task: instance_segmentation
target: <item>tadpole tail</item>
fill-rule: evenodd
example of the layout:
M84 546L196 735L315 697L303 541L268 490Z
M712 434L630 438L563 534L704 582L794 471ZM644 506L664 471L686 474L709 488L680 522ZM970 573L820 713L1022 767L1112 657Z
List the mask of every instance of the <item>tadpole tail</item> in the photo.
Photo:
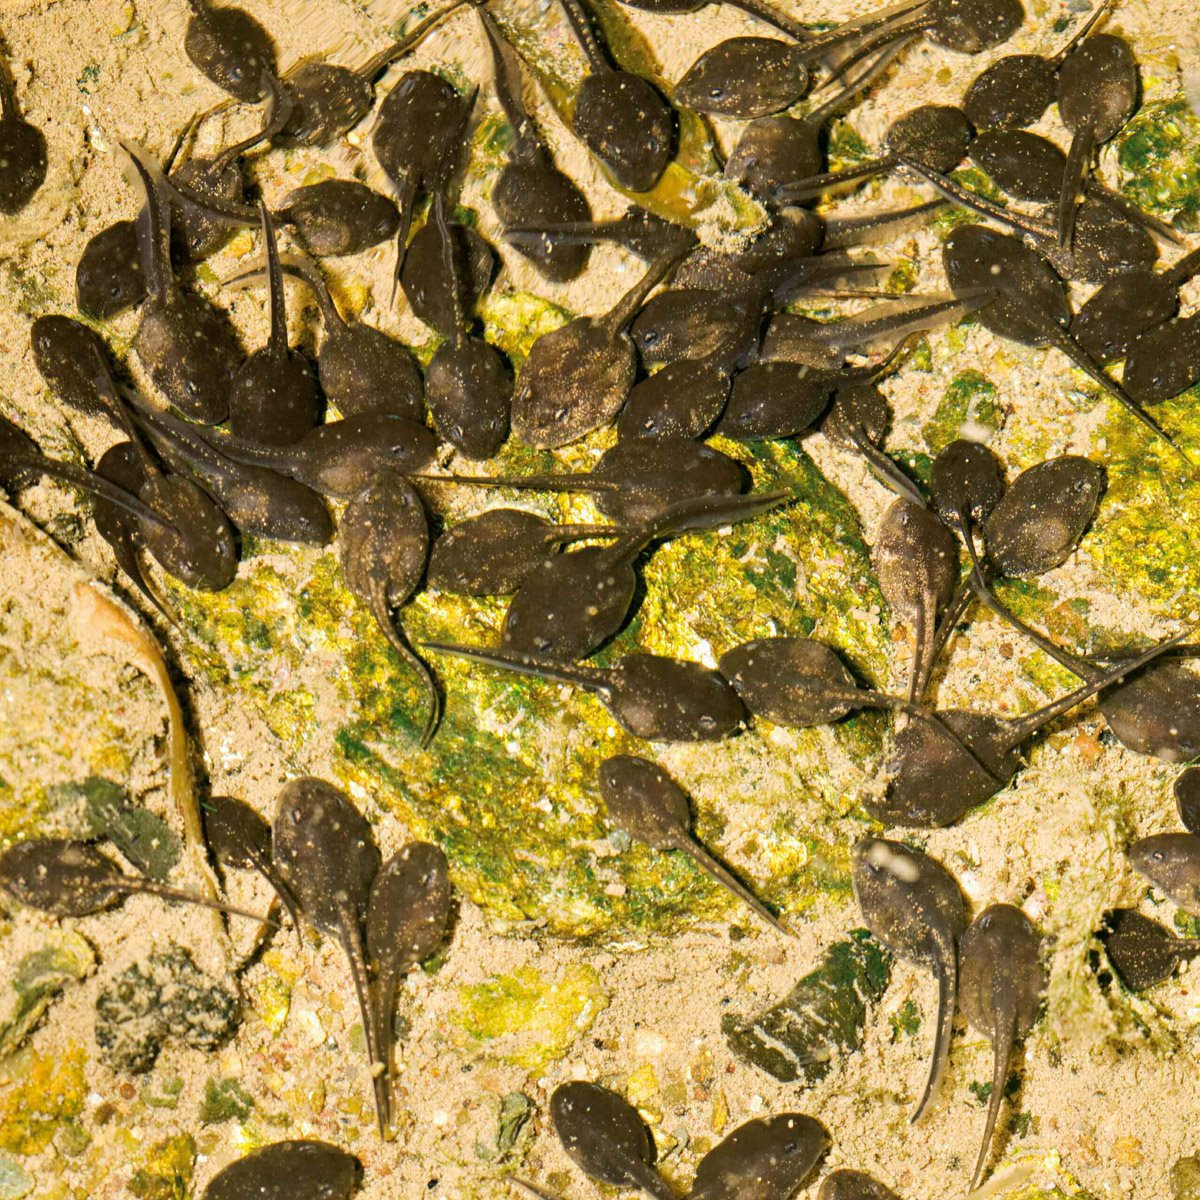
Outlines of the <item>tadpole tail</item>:
M872 443L863 431L862 426L857 425L851 435L856 448L881 483L900 496L921 507L928 507L928 502L916 484L896 465L892 459Z
M831 188L872 178L888 170L895 162L894 156L886 156L844 171L828 172L789 182L776 188L774 194L775 201L785 204L816 196Z
M396 236L397 256L393 274L393 282L391 302L394 306L400 286L401 276L408 249L408 239L412 221L412 214L417 192L416 182L406 179L403 185L395 188L398 208L400 217Z
M386 1073L387 1064L379 1058L378 1028L372 998L372 990L367 971L365 946L357 913L342 912L339 917L340 937L346 952L363 1024L372 1077L379 1134L383 1140L390 1125L390 1095L386 1087L380 1088L379 1083Z
M1107 687L1112 685L1184 642L1190 631L1184 631L1158 643L1136 656L1099 675L1082 686L1056 701L1024 717L1012 720L1002 748L1006 751L1014 749L1048 723Z
M301 926L299 905L292 889L280 873L271 862L265 861L258 868L260 872L275 891L288 914L297 936L301 937Z
M847 218L829 217L826 222L826 232L823 245L828 249L840 249L867 241L875 231L889 224L919 219L949 203L945 198L940 197L905 209L887 210L872 214Z
M167 200L165 179L159 167L144 148L129 140L120 139L119 144L130 160L142 184L146 198L146 208L136 221L138 247L149 295L159 302L166 297L170 278L170 212Z
M993 1067L992 1086L981 1144L971 1183L971 1191L975 1191L982 1183L989 1158L996 1124L1004 1093L1010 1063L1016 1039L1016 1012L1009 1012L1002 1030L997 1032L993 1040Z
M810 57L815 60L828 50L852 40L856 37L874 32L915 11L926 7L927 0L902 0L902 2L877 10L870 11L862 16L845 22L825 33L809 34L805 41L805 47L811 51Z
M31 458L27 463L14 457L13 461L83 489L120 508L140 520L148 523L167 533L175 534L179 531L173 524L139 499L101 476L70 464L47 458Z
M582 687L591 691L600 691L605 687L607 674L604 670L557 662L549 658L512 651L439 642L422 642L420 648L482 663L521 674L528 675Z
M1085 40L1098 24L1108 16L1116 0L1101 0L1101 2L1064 45L1049 61L1057 67L1061 65L1069 55Z
M400 630L384 592L383 580L372 581L370 605L377 624L396 653L420 678L428 700L428 710L419 745L424 748L429 744L440 722L442 711L442 697L431 668L415 651Z
M539 224L513 225L506 227L502 235L505 241L516 244L536 245L544 240L556 240L566 244L590 244L605 240L620 240L619 223L612 221L577 221Z
M957 990L957 953L952 941L948 946L939 946L937 964L939 989L936 1038L928 1076L923 1094L910 1120L914 1124L919 1121L940 1087L948 1060L956 1008Z
M928 676L923 680L918 699L924 698L937 665L951 637L957 624L975 596L971 586L971 577L969 573L959 582L956 592L947 606L938 624L934 647L928 667Z
M1095 143L1094 132L1089 126L1074 133L1069 150L1060 193L1057 217L1057 239L1060 249L1070 251L1073 242L1076 214L1080 197L1090 169L1090 161Z
M181 889L174 888L151 880L130 878L122 880L122 889L156 896L165 899L189 903L202 907L253 920L261 924L277 927L277 923L265 915L215 900Z
M619 492L622 486L616 481L597 479L590 475L546 474L537 474L526 476L473 476L437 475L414 473L407 476L411 481L456 484L487 487L504 487L553 492Z
M454 0L447 7L426 17L402 37L370 59L356 72L363 78L371 82L375 81L385 69L418 46L425 37L465 4L469 0Z
M733 5L748 13L802 43L807 41L810 36L809 31L801 24L792 20L769 5L762 0L729 0Z
M1159 439L1163 441L1186 465L1190 473L1195 469L1192 461L1170 435L1125 389L1102 370L1068 333L1062 331L1054 338L1053 345L1068 357L1075 366L1086 374Z
M929 167L909 155L898 155L898 164L918 175L937 190L946 200L994 220L1021 234L1029 235L1032 239L1045 243L1054 239L1054 231L1047 229L1023 214L1001 206L988 198L966 188L950 177Z
M1088 190L1104 203L1134 223L1139 225L1173 245L1179 246L1184 244L1184 240L1170 224L1148 212L1118 192L1093 178L1088 185ZM1172 274L1167 270L1166 275Z
M559 1196L531 1182L519 1177L513 1177L507 1180L514 1186L525 1191L529 1195L534 1197L538 1200L562 1200Z
M397 992L397 980L379 975L372 993L373 1015L378 1061L382 1063L383 1069L375 1073L373 1068L373 1089L377 1112L387 1113L387 1126L391 1125L391 1101L393 1076L392 1065L394 1049L394 1040L392 1033ZM385 1131L381 1129L381 1136L386 1136Z
M749 907L766 922L779 932L790 937L794 935L766 906L762 901L727 868L689 835L680 839L679 846L703 873Z

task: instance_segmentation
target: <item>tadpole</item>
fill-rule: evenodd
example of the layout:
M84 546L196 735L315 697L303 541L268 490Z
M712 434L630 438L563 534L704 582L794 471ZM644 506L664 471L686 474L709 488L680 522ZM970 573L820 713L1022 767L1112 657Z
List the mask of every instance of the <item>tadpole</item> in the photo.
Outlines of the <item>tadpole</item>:
M494 508L460 522L439 535L433 543L426 576L428 585L448 592L475 596L512 594L540 563L569 541L621 536L622 529L614 525L558 524L536 513L524 509Z
M1200 916L1200 836L1189 833L1165 833L1142 838L1131 845L1127 852L1133 869L1187 913Z
M346 955L355 987L373 1077L384 1065L380 1057L363 932L371 887L382 861L370 824L343 792L323 780L304 776L290 781L279 791L272 831L272 854L275 865L295 897L301 913L317 931L336 938ZM383 1107L376 1109L381 1137L385 1133L387 1112Z
M1032 1030L1048 980L1048 972L1042 960L1042 941L1036 929L1020 909L1010 904L993 904L978 915L959 939L959 1002L967 1022L988 1037L993 1047L992 1085L982 1141L971 1184L971 1191L978 1189L984 1179L998 1113L1004 1097L1017 1042Z
M618 755L603 761L599 773L600 792L612 825L658 851L682 851L706 875L755 912L776 930L790 936L790 931L736 876L700 844L692 831L692 814L687 794L662 768L644 758L628 755Z
M1181 962L1200 955L1200 938L1179 938L1161 924L1131 909L1119 908L1106 912L1104 925L1098 935L1110 963L1126 987L1135 992L1140 992L1172 976Z
M678 102L699 112L743 119L762 117L787 109L803 97L809 86L809 72L801 44L768 37L743 36L729 38L706 51L693 63L675 86L674 93Z
M454 0L447 7L424 18L402 37L354 68L331 63L319 56L306 57L288 71L283 80L292 104L292 112L279 140L285 146L325 146L358 125L371 109L375 96L375 84L389 66L418 46L425 37L462 6L465 0Z
M551 1121L566 1153L589 1178L620 1188L634 1188L658 1200L675 1200L673 1192L654 1168L654 1147L647 1128L635 1109L616 1093L591 1082L573 1081L559 1086L552 1095L550 1105Z
M469 320L464 313L455 245L446 218L444 197L440 190L433 199L433 219L441 244L443 264L451 307L451 330L448 339L438 348L426 371L426 398L434 423L443 438L470 459L488 459L496 453L507 436L513 389L511 374L500 352L490 343L468 331Z
M253 1149L217 1173L205 1188L200 1200L349 1200L356 1188L359 1172L359 1162L344 1150L324 1142L307 1139L295 1139L270 1144Z
M626 329L650 293L681 257L676 251L657 261L602 317L579 317L537 339L518 374L511 412L512 431L521 441L537 449L552 449L568 444L613 421L625 402L637 373L637 351Z
M1135 336L1127 347L1123 375L1123 387L1137 403L1145 405L1155 404L1178 395L1200 381L1200 313L1167 321Z
M1100 33L1087 38L1067 55L1059 69L1057 95L1060 118L1073 135L1061 187L1057 228L1059 247L1069 248L1073 237L1076 210L1083 184L1089 172L1094 148L1112 138L1128 120L1136 105L1139 89L1138 69L1129 44L1119 36Z
M683 359L667 364L658 371L632 386L617 422L618 437L626 440L670 437L699 438L717 422L726 407L730 391L730 375L717 360L706 359Z
M571 120L572 129L621 187L636 192L647 192L655 186L671 160L675 139L675 115L669 103L649 80L616 67L606 55L592 27L590 17L580 0L559 0L589 65L589 72L576 92Z
M380 867L372 885L365 919L366 951L375 976L373 996L378 1048L385 1070L375 1077L376 1102L385 1116L384 1125L390 1125L390 1082L393 1076L394 1018L399 985L410 968L430 957L446 937L451 917L451 890L446 857L439 848L426 842L410 843Z
M739 1126L700 1160L689 1200L789 1200L814 1169L832 1143L829 1133L819 1120L797 1112L784 1112L769 1117L753 1119Z
M417 673L426 694L428 713L419 744L426 746L435 732L441 713L441 695L428 665L415 653L399 626L393 612L409 600L422 579L429 553L428 523L423 503L412 485L397 472L381 472L348 504L339 524L339 547L344 580L348 590L369 607L381 631L401 660Z
M318 256L341 256L352 255L388 240L396 234L400 218L396 205L392 200L359 181L350 179L327 179L295 189L286 196L274 215L279 222L290 226L309 252Z
M58 838L41 838L16 843L0 853L0 887L21 903L59 917L83 917L107 909L128 895L140 893L183 902L248 918L263 923L272 923L263 916L146 878L127 874L115 862L92 845L82 841Z
M227 316L196 292L184 291L175 279L169 253L170 211L163 174L141 148L121 142L136 169L146 193L147 204L138 222L138 239L148 292L132 348L156 386L190 419L207 424L217 424L228 418L231 383L243 357Z
M923 852L896 841L868 836L857 843L851 852L853 889L867 927L887 948L900 957L930 969L938 984L938 1007L934 1048L927 1082L911 1121L918 1121L939 1088L948 1059L958 991L958 942L968 926L964 903L958 883L942 864Z
M822 1183L817 1195L817 1200L899 1200L896 1193L864 1172L855 1170L839 1169L826 1176Z
M294 894L273 862L271 826L248 803L230 796L213 796L201 804L205 841L214 858L221 866L257 871L272 887L287 910L298 936L300 928L299 914Z
M475 6L490 48L493 65L493 84L499 104L514 134L506 162L494 184L491 201L505 233L515 226L571 225L591 220L591 207L583 191L557 167L522 98L522 77L516 54L504 38L484 4ZM545 237L513 242L520 253L527 257L544 277L555 282L565 282L581 274L591 251L586 244Z
M597 242L612 241L649 264L674 250L690 251L697 243L696 234L633 204L619 217L607 220L533 220L508 226L504 233L505 240L528 254L531 248L544 257L573 246L589 246Z
M27 206L45 181L48 166L46 141L42 131L24 119L18 104L15 87L6 61L0 61L0 213L10 216L15 215ZM0 60L8 49L0 35Z
M608 546L592 546L544 559L522 582L509 603L501 633L501 645L506 650L534 653L569 662L588 657L618 632L629 617L637 589L636 560L652 542L687 532L704 530L752 518L777 506L788 494L777 492L739 496L700 496L665 507L653 519L633 527Z
M938 616L951 600L959 574L957 544L953 534L933 512L904 498L898 498L887 510L872 552L872 560L880 587L893 612L913 631L914 648L909 675L909 701L923 694L928 676L932 667Z
M260 214L268 274L270 334L266 346L252 353L238 369L233 379L229 400L230 430L239 437L269 445L288 445L296 442L317 425L321 399L314 371L303 354L291 348L288 339L286 297L273 220L265 202L260 200Z
M1037 122L1056 99L1059 69L1065 60L1107 15L1114 0L1102 0L1061 49L1052 55L1016 54L997 59L975 78L964 96L963 107L969 119L980 130L1026 127Z
M1179 634L1108 670L1063 697L1019 718L1005 718L963 709L938 711L939 724L915 720L897 734L887 769L889 779L884 796L864 800L865 807L879 820L909 827L939 827L951 824L1007 786L1020 767L1019 747L1056 718L1140 669L1184 640L1185 634ZM939 725L949 728L949 737Z
M523 674L577 686L595 695L622 728L635 737L651 741L684 742L721 740L736 733L747 715L744 706L729 682L717 671L693 661L636 652L626 654L614 666L604 668L564 663L545 656L427 641L423 648Z
M1185 829L1194 834L1200 834L1200 766L1191 766L1184 769L1175 780L1173 791L1179 817Z
M275 44L267 30L244 9L214 4L207 0L187 0L192 12L185 34L184 47L188 58L205 77L240 101L253 103L262 97L261 78L264 70L274 76L277 72Z

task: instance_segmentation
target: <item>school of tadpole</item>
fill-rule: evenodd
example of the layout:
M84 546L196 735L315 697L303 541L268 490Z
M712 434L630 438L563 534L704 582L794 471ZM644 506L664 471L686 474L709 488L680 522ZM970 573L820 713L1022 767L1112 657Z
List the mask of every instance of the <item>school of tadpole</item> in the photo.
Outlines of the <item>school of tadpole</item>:
M731 0L761 23L762 33L713 45L670 87L622 68L583 0L558 0L589 67L572 105L571 130L614 183L633 193L650 191L673 160L681 108L744 122L719 159L725 175L763 205L767 223L735 247L704 245L693 230L634 204L617 220L595 221L586 194L558 167L540 130L532 78L484 0L460 0L422 17L400 41L353 68L317 56L285 68L267 29L237 7L194 0L181 55L239 104L262 108L259 132L204 159L187 154L202 112L165 161L122 139L139 190L126 218L93 235L76 268L77 313L41 313L28 331L38 372L63 407L109 420L116 440L90 469L48 457L16 424L0 418L0 485L12 496L46 476L83 493L127 583L170 621L159 572L192 589L223 590L237 576L242 535L314 546L336 543L346 587L369 608L401 671L420 678L426 741L436 737L445 698L434 667L440 655L574 685L595 697L647 753L608 758L594 783L613 825L658 851L679 851L782 934L788 929L750 887L692 836L689 796L653 759L654 743L732 739L750 721L809 728L873 707L893 714L884 791L862 799L881 830L853 848L853 890L868 930L893 953L929 969L939 989L934 1049L914 1123L939 1090L958 1013L993 1043L995 1070L970 1189L986 1180L1016 1049L1037 1021L1046 979L1041 934L1018 907L993 903L972 917L955 877L903 835L953 823L1010 785L1031 738L1093 696L1113 736L1129 750L1181 765L1200 757L1200 685L1187 628L1160 642L1085 659L1012 613L996 585L1040 576L1064 563L1086 535L1106 490L1103 457L1056 456L1013 477L984 443L953 440L919 481L883 449L891 415L879 380L904 368L916 334L969 315L1003 340L1056 348L1172 453L1158 463L1184 477L1200 470L1157 422L1153 407L1200 381L1200 316L1179 316L1181 287L1200 270L1200 248L1090 175L1098 148L1118 134L1140 102L1135 47L1104 29L1108 0L1064 34L1057 54L1002 56L976 78L958 106L922 105L896 120L867 164L828 171L825 124L893 76L918 38L967 56L1003 44L1027 19L1019 0L906 0L819 32L765 0ZM636 652L602 668L586 661L626 626L641 598L638 566L665 538L703 537L792 502L788 492L749 492L746 468L704 441L710 433L745 442L792 438L815 429L896 493L871 554L880 587L912 649L895 691L863 682L827 644L793 635L726 647L716 666ZM405 973L440 948L452 929L451 863L437 846L415 842L384 863L367 820L333 784L305 777L283 787L271 822L232 796L206 804L207 849L223 871L258 870L280 897L263 921L313 927L344 948L371 1059L380 1136L390 1136L396 992ZM637 282L606 312L578 317L535 341L517 370L480 334L476 311L495 274L497 251L454 213L468 130L481 98L427 70L403 70L405 55L445 21L486 42L495 71L485 88L511 125L512 145L491 199L508 245L552 282L580 276L597 241L615 241L644 264ZM931 682L959 627L978 604L1078 677L1076 689L1022 717L937 706ZM126 868L86 840L20 840L0 853L0 884L15 900L61 917L84 918L135 892L224 907ZM818 1168L835 1135L810 1115L783 1113L743 1123L701 1160L690 1195L701 1200L787 1200ZM571 1160L592 1180L666 1199L676 1194L655 1170L653 1144L635 1108L605 1087L573 1081L555 1091L549 1118ZM350 1197L358 1183L354 1157L325 1143L298 1139L254 1150L208 1183L207 1199ZM423 371L407 346L339 311L318 260L394 242L396 296L442 340ZM246 164L288 146L326 146L364 122L392 195L334 178L267 199L256 191ZM894 298L881 291L871 238L949 203L974 212L942 245L950 292ZM1175 787L1184 832L1147 837L1126 848L1133 868L1185 912L1200 915L1200 767L1185 767ZM245 348L224 312L188 284L191 270L244 227L260 229L264 261L224 285L267 289L271 320L266 345ZM409 642L402 608L424 587L471 596L510 596L498 646ZM1099 933L1112 966L1133 991L1154 985L1200 947L1131 909L1112 910ZM48 167L45 143L0 67L0 213L34 204ZM496 488L588 494L607 523L558 524L521 507L491 506L448 526L438 509L448 490ZM510 477L485 470L507 440L554 450L613 425L618 438L590 472ZM814 201L887 172L903 172L931 194L919 207L845 219L818 215ZM284 296L291 285L311 291L322 323L315 363L290 343ZM132 307L139 317L130 352L153 387L140 392L95 325ZM839 1169L820 1182L819 1200L880 1200L895 1194L862 1172ZM813 296L877 300L857 316L826 322L789 310ZM1009 199L986 199L951 176L968 159ZM1054 104L1070 150L1026 130ZM446 446L480 464L477 474L447 474L436 466ZM687 14L705 0L628 0L649 11ZM1072 311L1067 281L1097 285ZM551 1198L536 1180L512 1185Z

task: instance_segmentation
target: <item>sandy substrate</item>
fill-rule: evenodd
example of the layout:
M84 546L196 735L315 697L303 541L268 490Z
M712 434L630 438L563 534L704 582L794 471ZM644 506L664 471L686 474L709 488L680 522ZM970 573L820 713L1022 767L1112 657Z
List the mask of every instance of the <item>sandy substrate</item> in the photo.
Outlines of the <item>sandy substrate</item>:
M374 1132L360 1028L345 967L335 945L286 930L241 977L248 1010L236 1040L214 1055L168 1043L150 1076L118 1075L105 1066L94 1040L94 1005L101 986L167 940L184 944L215 977L250 951L251 930L235 923L228 943L206 914L137 896L110 913L73 923L97 950L98 969L67 990L17 1057L0 1063L0 1140L15 1142L29 1105L16 1100L34 1061L65 1061L73 1045L85 1051L77 1108L34 1153L0 1154L0 1174L16 1165L40 1197L119 1197L165 1138L193 1137L192 1193L246 1147L293 1135L346 1145L364 1164L362 1200L424 1196L476 1200L508 1194L499 1176L513 1171L557 1188L568 1200L595 1194L560 1149L546 1118L549 1094L566 1078L598 1079L625 1091L652 1122L665 1174L683 1191L703 1150L745 1119L793 1108L820 1117L834 1137L826 1165L868 1169L908 1200L965 1194L984 1114L969 1086L991 1079L990 1048L978 1034L960 1030L942 1097L916 1130L906 1120L926 1071L935 995L929 976L897 964L884 999L869 1015L864 1044L811 1090L782 1084L732 1058L719 1024L726 1013L748 1014L781 998L828 944L859 923L847 896L819 900L786 940L743 916L657 939L612 932L599 944L550 939L464 903L444 962L403 986L397 1140L382 1145ZM1122 848L1131 837L1176 827L1169 795L1174 769L1096 740L1104 723L1092 707L1054 729L1015 784L984 812L919 840L956 873L973 904L1021 903L1052 941L1049 1005L1026 1050L1017 1131L1000 1134L992 1195L1169 1198L1171 1165L1200 1149L1196 1126L1200 965L1138 999L1098 987L1086 961L1102 910L1132 903L1169 920L1128 869ZM1 16L24 109L50 140L51 178L26 215L0 224L0 410L22 421L52 454L72 450L62 419L34 371L27 340L32 317L71 308L74 261L93 232L137 209L114 142L125 135L162 154L194 113L221 99L180 52L187 5L177 0L6 0ZM66 490L39 486L20 497L32 521L0 511L0 775L19 796L94 773L121 777L137 800L175 825L164 766L165 705L146 675L72 623L76 587L115 576L109 555ZM1016 467L1055 453L1097 451L1119 421L1105 403L1081 402L1062 357L1003 344L978 327L931 336L932 370L891 380L895 448L925 449L921 431L953 376L976 365L996 383L1005 421L992 445ZM206 789L238 794L266 814L294 765L259 717L218 693L180 681ZM318 49L351 63L376 50L405 7L391 0L245 0L277 37L284 65ZM1147 637L1197 615L1195 558L1172 602L1145 606L1101 563L1082 553L1042 582L1063 597L1086 597L1094 624ZM987 694L1021 710L1045 696L1011 633L981 617L958 642L938 699L943 708ZM953 102L983 64L920 43L851 120L869 146L892 119L918 102ZM1195 19L1188 3L1126 4L1112 24L1136 42L1150 99L1192 86L1200 53L1176 34ZM599 311L635 278L635 262L603 248L582 280L556 290L507 251L498 288L530 290L575 311ZM690 17L636 17L674 80L703 47L753 24L729 7ZM366 317L418 345L430 335L411 315L387 306L393 252L386 246L333 268ZM362 128L332 150L266 158L253 171L272 201L322 164L379 183ZM817 437L806 445L824 475L851 499L871 542L890 498L861 464ZM412 64L453 61L469 79L487 78L482 38L468 14L431 36ZM616 215L626 204L581 157L561 123L542 115L561 161L588 190L598 215ZM55 921L16 909L0 921L0 975L43 941ZM944 287L933 229L904 234L880 253L918 261L922 291ZM753 838L758 813L741 795L723 797L722 851L732 862ZM249 1116L201 1124L206 1083L234 1079L254 1106ZM1069 8L1037 2L1009 50L1043 51L1060 44L1052 23ZM531 1099L534 1113L505 1159L494 1156L502 1099L517 1091ZM262 293L222 294L251 347L267 330ZM919 196L911 185L893 180L845 201L845 211L900 205ZM202 148L251 129L258 114L238 111L205 127ZM370 807L385 857L413 836L389 811ZM71 418L71 430L90 457L112 440L102 422ZM210 264L224 278L258 253L255 241L240 239ZM675 748L660 756L675 771L709 770L699 752ZM803 8L804 20L838 19L860 6L829 0ZM263 906L269 893L243 876L231 882L235 902ZM498 1031L496 991L513 992L511 1029ZM496 228L473 180L462 201L478 208L484 233ZM862 820L846 805L828 818L844 837ZM111 329L118 346L135 328L129 313ZM181 661L177 634L160 629L173 665ZM178 880L204 886L198 868L183 866ZM821 734L817 754L836 755L833 734ZM897 634L896 676L908 651ZM1063 140L1051 116L1039 128ZM323 774L319 751L303 767Z

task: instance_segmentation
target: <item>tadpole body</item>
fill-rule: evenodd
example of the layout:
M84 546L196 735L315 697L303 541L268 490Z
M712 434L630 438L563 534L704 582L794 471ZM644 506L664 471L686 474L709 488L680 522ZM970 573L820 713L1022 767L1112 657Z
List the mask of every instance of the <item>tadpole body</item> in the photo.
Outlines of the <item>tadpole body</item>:
M12 216L22 211L45 182L48 164L46 140L41 130L23 118L18 104L15 87L6 61L0 61L0 214ZM0 36L0 57L8 48Z
M935 1040L928 1079L912 1120L918 1121L940 1086L948 1058L958 993L958 943L968 924L960 887L943 865L931 857L900 842L870 837L860 840L852 850L852 880L854 892L867 927L892 953L931 970L938 984L938 1006Z
M599 788L610 820L615 827L656 850L683 852L707 876L748 907L779 932L790 933L776 916L731 872L699 843L692 831L692 813L686 793L662 768L644 758L628 755L619 755L604 760L599 770Z
M358 1161L346 1151L325 1142L307 1139L296 1139L273 1143L253 1149L218 1172L205 1187L200 1200L349 1200L356 1189L360 1169Z
M1126 987L1135 992L1140 992L1171 977L1181 962L1200 955L1200 938L1179 938L1163 925L1131 909L1121 908L1107 911L1099 936L1110 963Z
M739 1126L700 1160L690 1195L691 1200L789 1200L813 1171L833 1142L829 1133L818 1119L796 1112L784 1112L767 1117L754 1119Z

